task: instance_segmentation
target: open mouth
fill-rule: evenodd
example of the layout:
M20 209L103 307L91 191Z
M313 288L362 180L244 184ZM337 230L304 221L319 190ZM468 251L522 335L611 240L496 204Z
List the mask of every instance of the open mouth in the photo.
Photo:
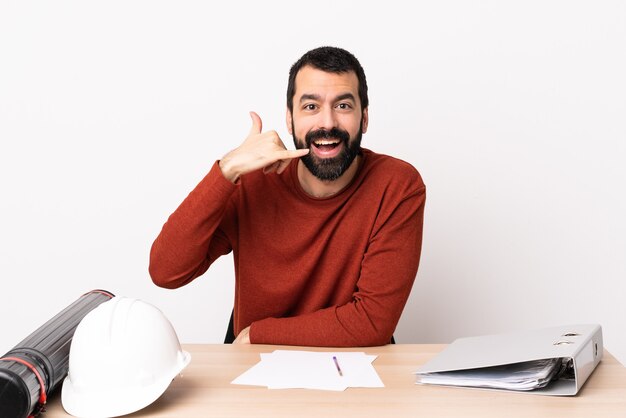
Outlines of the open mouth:
M323 152L329 152L335 149L341 142L339 139L318 139L320 140L313 141L312 145L316 147L319 150Z

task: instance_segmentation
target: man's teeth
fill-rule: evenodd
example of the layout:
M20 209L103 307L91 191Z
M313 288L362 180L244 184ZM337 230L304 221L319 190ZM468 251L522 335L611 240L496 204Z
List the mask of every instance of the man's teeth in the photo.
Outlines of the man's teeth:
M324 145L329 145L338 144L339 142L340 141L324 140L318 140L320 141L315 141L315 145L319 145L317 146Z

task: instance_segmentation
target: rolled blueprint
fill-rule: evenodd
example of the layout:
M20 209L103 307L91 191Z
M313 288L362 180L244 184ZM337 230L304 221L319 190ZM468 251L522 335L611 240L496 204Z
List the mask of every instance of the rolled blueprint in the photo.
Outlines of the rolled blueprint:
M70 344L76 328L85 315L102 303L111 299L115 295L103 290L94 290L83 295L40 327L0 358L0 418L25 418L38 415L42 410L46 402L47 396L60 384L68 373Z

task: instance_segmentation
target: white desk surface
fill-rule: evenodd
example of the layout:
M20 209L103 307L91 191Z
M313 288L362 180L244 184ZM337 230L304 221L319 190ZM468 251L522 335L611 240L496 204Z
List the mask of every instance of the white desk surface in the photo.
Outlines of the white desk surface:
M609 353L605 351L603 359L576 397L557 397L472 389L416 385L414 371L443 349L446 345L420 344L401 344L367 348L333 349L254 345L211 345L184 345L184 349L192 353L191 363L156 402L144 409L128 416L133 418L140 417L176 418L187 417L296 417L300 418L353 417L464 417L487 417L571 418L626 417L626 368ZM385 388L350 388L343 392L335 392L297 389L271 390L261 387L231 385L231 381L260 360L259 353L272 351L279 348L330 351L362 351L379 355L373 364L384 383ZM68 418L61 405L59 390L50 397L44 418Z

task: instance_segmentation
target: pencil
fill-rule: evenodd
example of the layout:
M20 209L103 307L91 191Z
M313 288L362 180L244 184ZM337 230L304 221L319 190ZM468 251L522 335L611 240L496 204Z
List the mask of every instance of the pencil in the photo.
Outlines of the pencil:
M338 372L340 376L344 376L343 375L342 371L338 363L336 356L333 356L333 360L334 362Z

